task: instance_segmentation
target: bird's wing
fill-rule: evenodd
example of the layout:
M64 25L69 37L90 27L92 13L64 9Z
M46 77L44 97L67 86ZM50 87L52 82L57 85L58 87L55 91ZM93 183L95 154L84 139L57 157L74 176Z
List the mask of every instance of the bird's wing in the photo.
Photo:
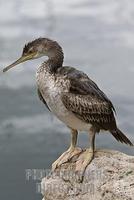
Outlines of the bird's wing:
M37 93L39 98L45 105L50 112L50 110L48 106L41 93L38 87L37 89Z
M72 112L79 118L85 122L97 125L100 129L107 129L112 128L116 126L114 117L113 110L115 110L112 103L111 102L107 97L98 87L86 74L77 70L75 70L69 74L68 75L68 79L70 82L70 87L68 92L64 93L62 93L62 100L66 108ZM73 73L74 74L76 75L74 77Z

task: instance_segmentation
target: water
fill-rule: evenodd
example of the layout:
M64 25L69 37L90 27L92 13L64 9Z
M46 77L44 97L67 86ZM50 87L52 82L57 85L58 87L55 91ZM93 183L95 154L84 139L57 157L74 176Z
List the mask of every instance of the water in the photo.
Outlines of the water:
M1 48L0 61L1 67L10 63L20 56L22 51L23 45L28 41L40 36L45 36L53 38L60 42L63 47L65 54L65 64L76 67L86 72L101 88L109 97L112 101L117 111L118 125L127 135L134 142L133 130L134 130L133 120L134 116L134 95L133 91L134 83L134 69L133 65L134 61L134 17L133 12L134 4L133 0L116 1L82 0L76 1L46 0L32 1L34 0L6 1L0 0L0 43ZM36 183L39 181L26 180L25 169L45 169L50 168L52 162L68 147L69 141L69 130L60 122L51 115L39 100L36 93L35 76L35 71L43 59L29 62L16 67L16 69L12 70L5 74L0 75L0 159L0 199L11 199L15 200L32 199L41 199L41 195L36 192ZM132 155L134 155L133 149L125 145L119 143L109 134L103 134L98 136L96 142L98 148L107 148L116 149ZM87 138L87 134L84 133L79 135L79 145L83 147L88 146Z

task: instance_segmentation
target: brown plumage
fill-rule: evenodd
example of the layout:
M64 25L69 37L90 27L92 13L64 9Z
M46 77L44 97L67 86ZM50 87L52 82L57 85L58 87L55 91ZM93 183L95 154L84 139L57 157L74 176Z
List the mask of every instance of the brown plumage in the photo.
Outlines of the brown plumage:
M46 66L52 66L51 72L55 72L55 78L60 76L69 81L69 87L68 92L63 93L61 98L66 108L70 111L77 117L84 122L89 123L99 132L102 130L108 130L114 136L116 140L126 144L133 145L129 139L117 128L116 122L114 114L115 110L113 104L108 98L99 88L96 83L95 83L84 73L72 67L65 67L67 66L62 67L63 58L64 58L62 49L57 42L49 39L40 38L29 43L24 47L22 55L26 55L30 52L34 52L40 44L44 46L48 51L52 51L56 53L54 59L50 59L46 62ZM38 94L40 99L46 106L50 111L50 109L42 95L38 87ZM41 70L45 67L43 63L43 68L39 70Z

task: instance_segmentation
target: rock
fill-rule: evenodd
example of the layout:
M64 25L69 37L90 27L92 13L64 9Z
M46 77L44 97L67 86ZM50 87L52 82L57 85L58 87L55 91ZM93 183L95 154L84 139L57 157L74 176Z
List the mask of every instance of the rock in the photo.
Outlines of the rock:
M43 200L112 200L134 200L134 156L130 156L123 153L117 151L107 150L97 150L94 160L88 166L85 173L83 182L79 183L77 180L77 175L75 172L75 165L76 161L81 155L81 154L77 157L73 158L69 163L64 164L58 169L53 173L43 179L41 184L42 192L43 196L44 196Z

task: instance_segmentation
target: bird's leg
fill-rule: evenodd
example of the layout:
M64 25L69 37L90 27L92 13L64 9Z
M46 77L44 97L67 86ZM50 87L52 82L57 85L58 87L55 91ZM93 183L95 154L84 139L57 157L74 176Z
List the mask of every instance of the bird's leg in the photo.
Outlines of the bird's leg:
M72 157L80 153L81 153L82 150L80 148L76 148L77 138L78 134L77 130L71 129L71 143L69 149L62 154L52 165L52 169L53 171L58 167L64 163L68 162Z
M95 136L96 132L92 127L90 130L90 148L86 149L84 153L81 156L76 163L76 172L78 172L78 176L79 174L78 178L80 182L83 180L84 174L87 167L91 162L92 161L94 157L95 145Z

